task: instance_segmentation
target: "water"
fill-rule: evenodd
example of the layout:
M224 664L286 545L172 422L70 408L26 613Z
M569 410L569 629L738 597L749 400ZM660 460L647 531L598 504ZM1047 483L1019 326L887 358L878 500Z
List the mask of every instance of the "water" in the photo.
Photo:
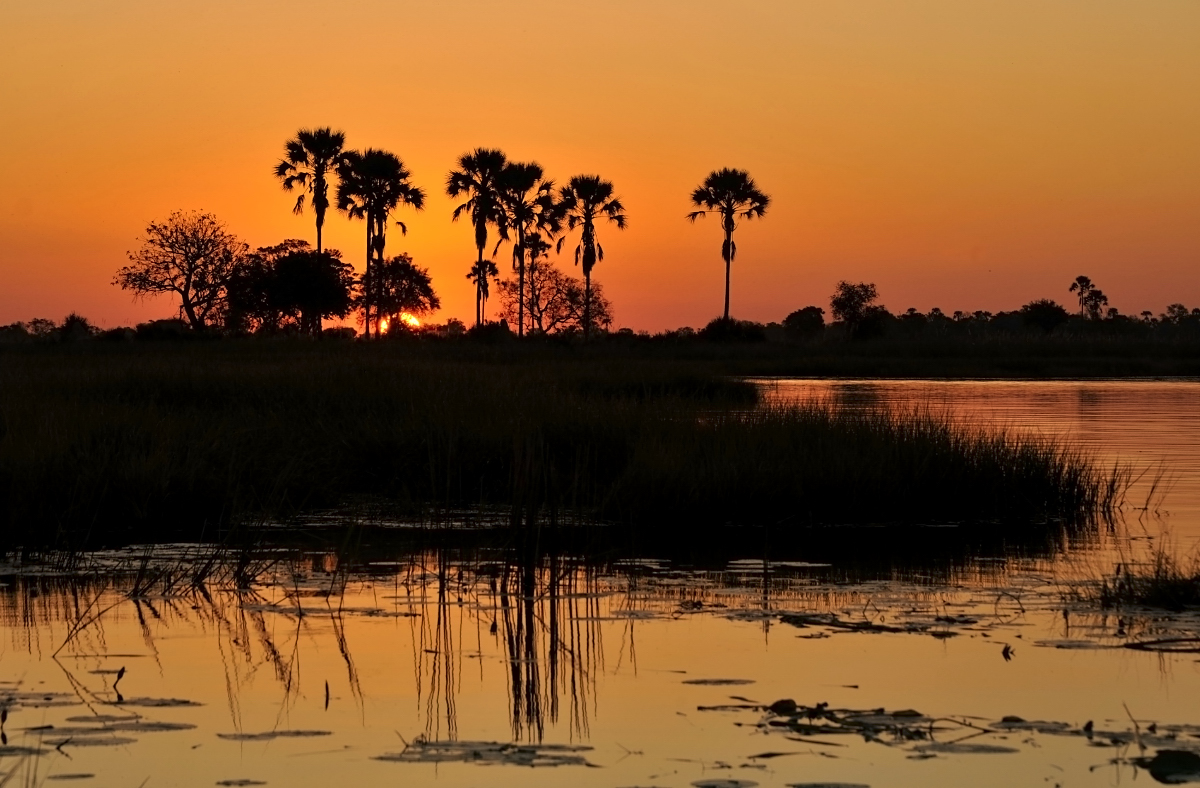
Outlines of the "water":
M1156 778L1135 760L1165 749L1199 750L1200 653L1132 650L1126 644L1195 636L1198 617L1101 612L1072 595L1166 526L1181 545L1200 534L1200 383L943 383L892 381L771 381L771 397L830 397L851 407L918 403L947 408L959 416L1067 437L1108 460L1167 466L1175 482L1159 513L1129 510L1124 530L1070 542L991 548L964 560L919 562L866 571L792 555L691 565L654 556L592 562L566 558L519 562L501 550L445 550L370 543L350 552L336 543L248 556L224 555L210 567L203 551L181 545L93 554L74 565L13 565L0 570L0 698L8 698L0 772L13 772L13 784L39 784L46 775L83 785L226 785L653 786L838 783L884 786L973 785L1107 785ZM771 714L762 707L782 699L829 706L809 714ZM926 716L862 716L877 708ZM1062 726L1001 723L1008 715ZM870 549L870 530L851 535Z

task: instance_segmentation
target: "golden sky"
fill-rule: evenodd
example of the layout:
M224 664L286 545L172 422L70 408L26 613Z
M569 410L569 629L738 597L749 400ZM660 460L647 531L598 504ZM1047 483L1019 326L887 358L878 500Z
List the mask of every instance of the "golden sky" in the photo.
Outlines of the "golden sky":
M1089 274L1123 312L1160 311L1170 302L1200 303L1200 1L910 0L904 2L647 0L589 3L363 0L347 2L179 0L11 0L0 5L0 135L5 165L0 200L0 323L78 311L106 326L173 314L167 299L137 304L109 282L147 222L179 209L211 210L254 247L313 234L311 215L296 217L271 171L285 141L301 126L331 125L346 131L350 147L381 147L399 154L431 197L423 213L399 212L410 235L389 234L388 252L407 251L430 270L444 306L438 318L473 316L473 288L464 277L474 254L470 226L450 223L444 178L459 153L481 144L541 163L554 178L594 172L613 180L626 205L630 228L600 230L607 257L593 273L614 303L618 325L651 330L702 324L719 313L724 295L719 226L714 220L688 225L689 193L714 167L747 168L774 200L767 217L739 229L732 298L733 315L767 322L807 304L825 305L837 279L874 281L889 309L1009 309L1039 296L1068 301L1067 285L1077 274ZM363 225L331 214L325 240L356 264L363 255Z

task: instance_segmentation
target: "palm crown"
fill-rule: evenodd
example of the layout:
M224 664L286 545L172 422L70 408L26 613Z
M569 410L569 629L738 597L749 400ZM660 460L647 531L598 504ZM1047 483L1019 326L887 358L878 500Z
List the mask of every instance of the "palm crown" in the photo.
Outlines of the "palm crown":
M275 167L275 175L280 180L285 191L301 190L293 209L296 214L302 214L306 198L310 195L316 219L317 239L317 250L322 252L322 231L326 212L329 206L328 191L328 177L337 171L343 161L344 133L327 128L303 129L298 131L296 137L285 144L285 156Z

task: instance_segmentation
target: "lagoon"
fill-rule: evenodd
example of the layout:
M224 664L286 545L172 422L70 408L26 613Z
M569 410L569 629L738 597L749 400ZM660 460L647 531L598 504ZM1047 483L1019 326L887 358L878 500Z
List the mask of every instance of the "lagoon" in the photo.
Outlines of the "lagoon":
M1136 561L1167 533L1186 554L1200 534L1200 383L1191 380L1001 382L764 380L769 400L829 399L849 408L926 406L975 423L994 423L1068 439L1103 459L1145 470L1116 521L1037 543L979 543L944 523L921 533L958 544L952 558L888 555L878 526L826 530L783 551L767 545L646 555L615 548L599 556L520 556L500 543L448 547L424 536L394 537L403 527L319 533L246 551L163 544L71 556L13 556L0 574L0 695L8 711L0 772L91 785L203 785L676 786L1108 784L1186 775L1187 757L1154 757L1161 751L1200 752L1200 657L1193 642L1157 643L1197 636L1200 617L1138 610L1103 610L1087 598L1090 585L1122 562ZM1160 466L1171 481L1165 499L1148 493Z

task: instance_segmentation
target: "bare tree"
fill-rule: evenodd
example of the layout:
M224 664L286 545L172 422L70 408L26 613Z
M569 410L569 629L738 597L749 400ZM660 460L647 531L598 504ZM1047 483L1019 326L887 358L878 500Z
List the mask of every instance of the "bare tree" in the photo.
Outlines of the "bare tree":
M226 308L229 279L248 253L248 246L231 233L214 215L208 213L176 211L163 222L150 222L140 248L127 254L131 264L118 270L113 283L141 298L162 294L175 294L180 300L180 314L194 330L202 330L216 323Z
M531 334L551 334L578 331L583 331L586 324L587 296L585 283L568 275L546 261L540 261L535 257L527 267L524 287L519 279L499 281L499 290L503 317L510 322L515 321L523 311L528 320ZM601 285L593 282L590 303L591 327L607 330L613 322L611 305L603 293Z

